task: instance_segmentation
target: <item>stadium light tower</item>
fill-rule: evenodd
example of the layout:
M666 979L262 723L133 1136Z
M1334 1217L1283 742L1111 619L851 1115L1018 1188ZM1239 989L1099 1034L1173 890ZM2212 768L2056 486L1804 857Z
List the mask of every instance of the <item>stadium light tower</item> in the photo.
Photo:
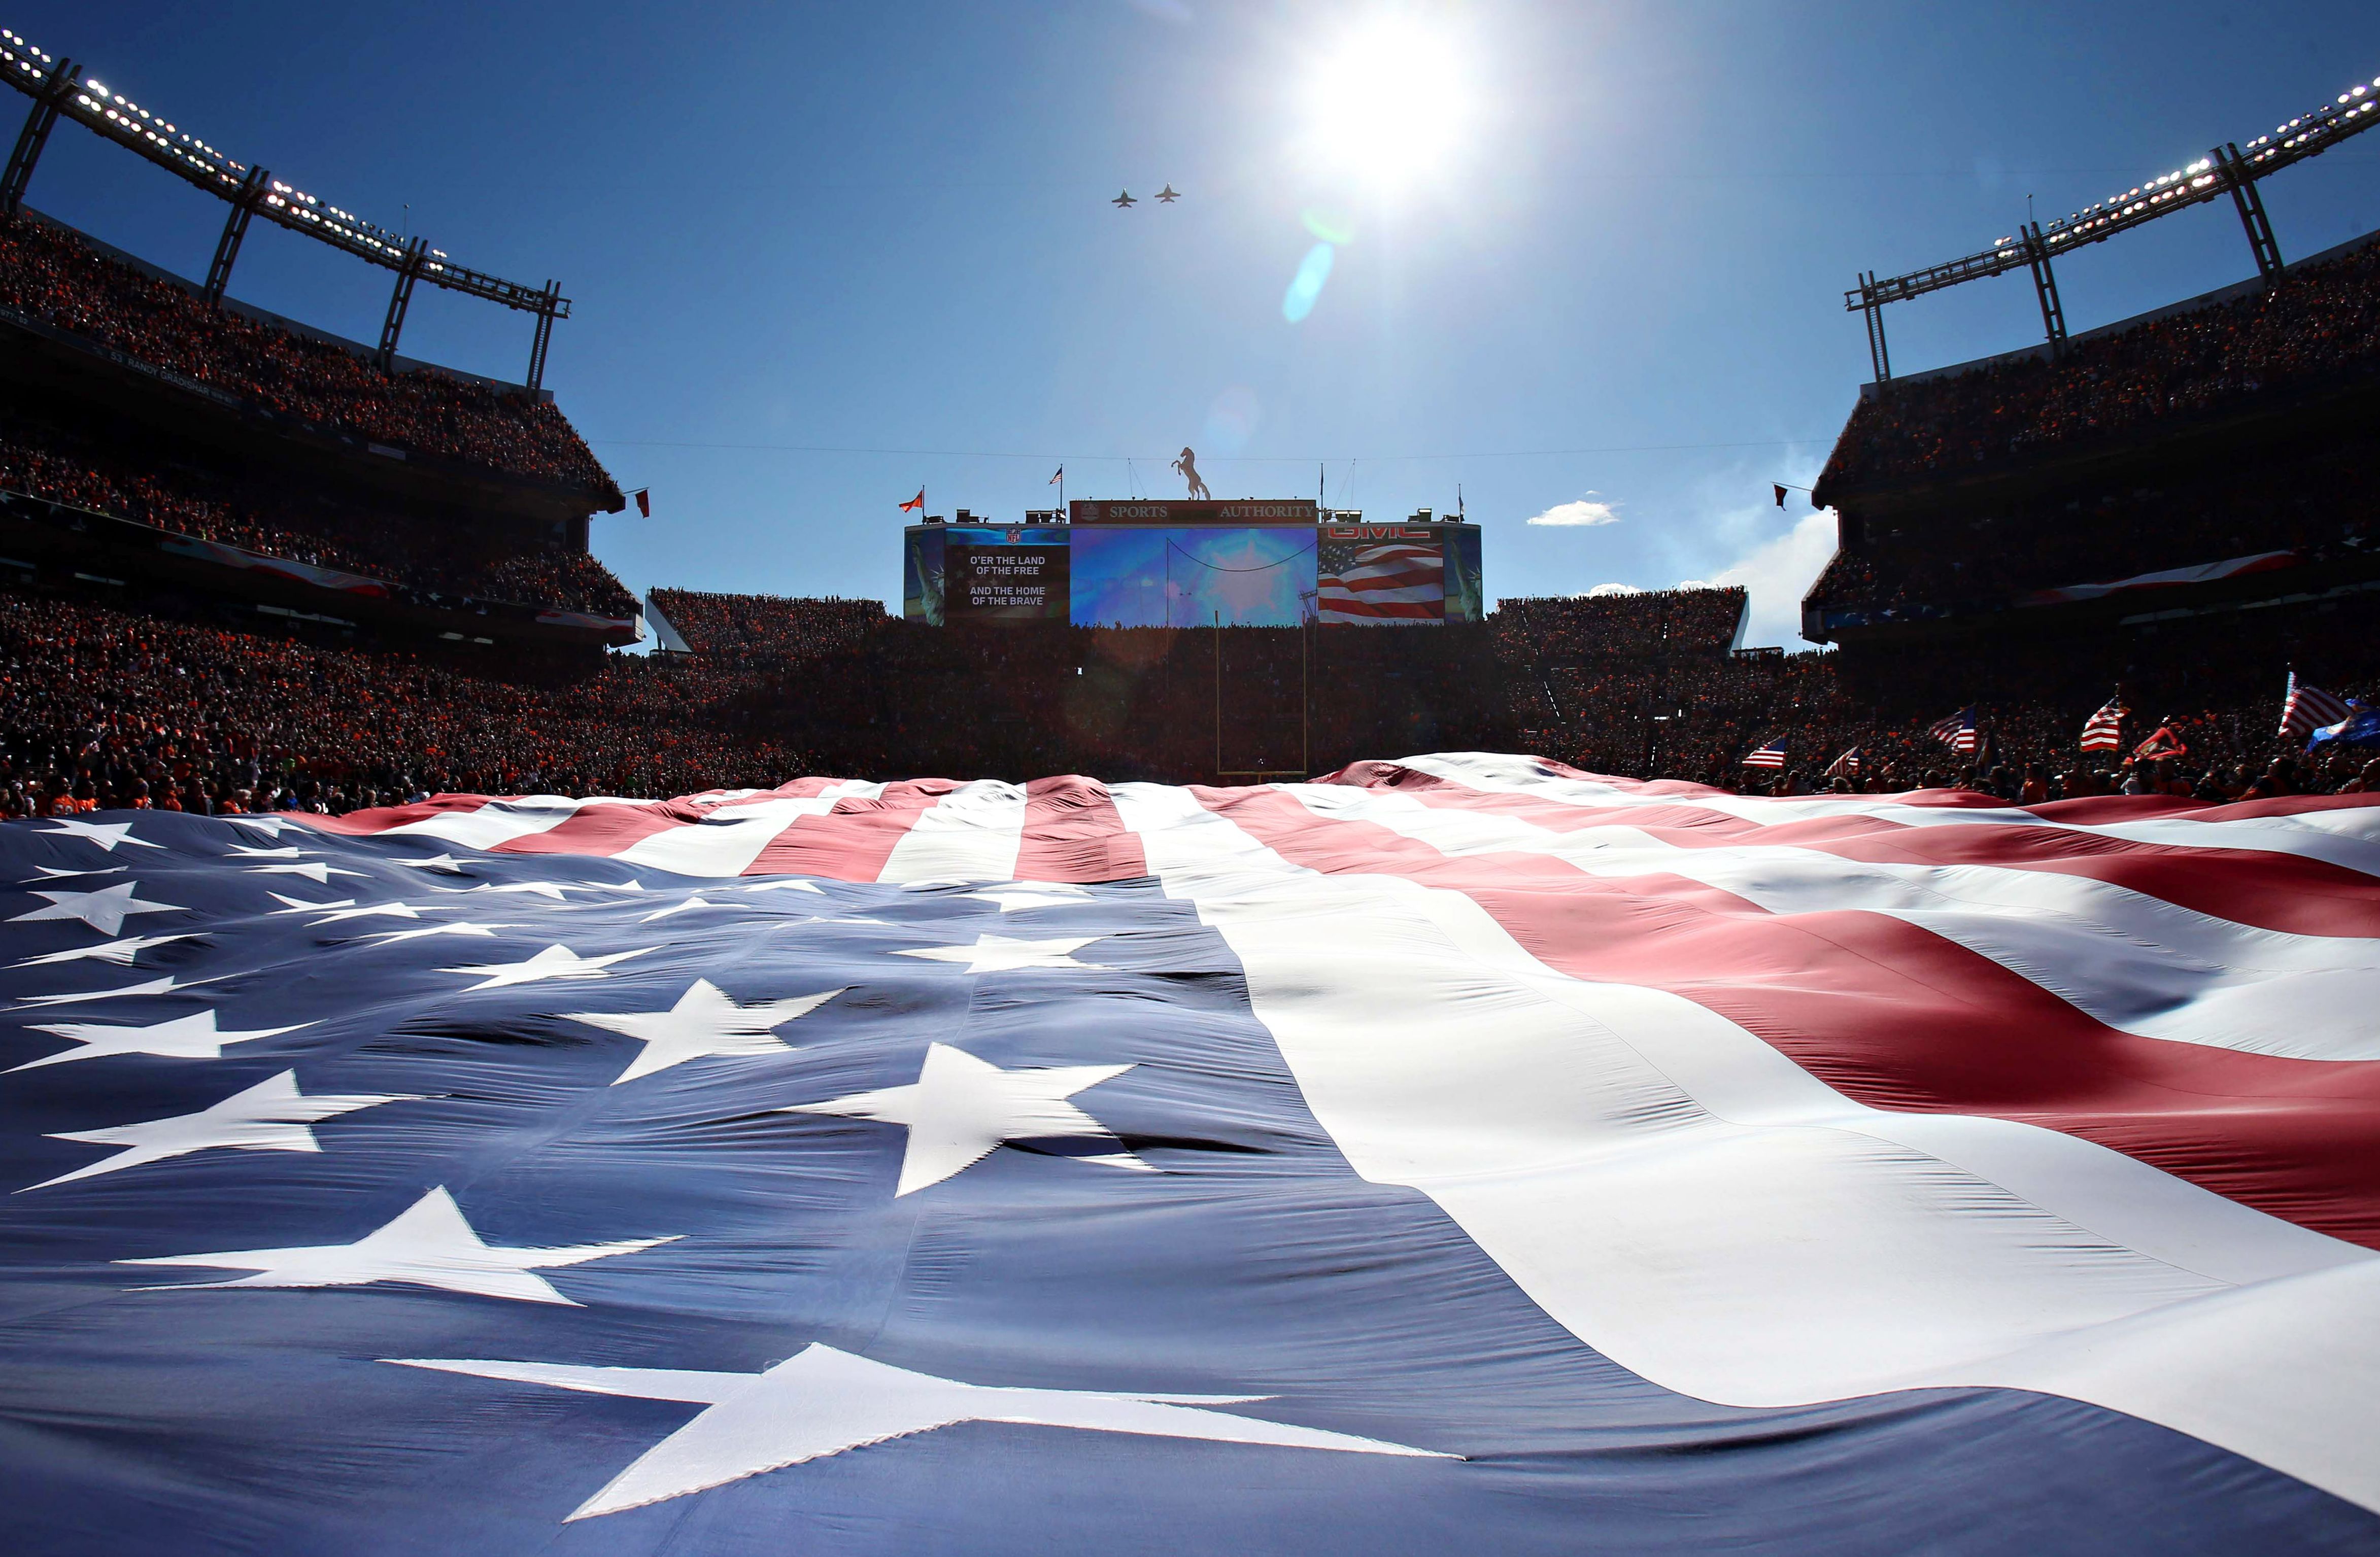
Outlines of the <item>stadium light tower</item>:
M377 355L384 368L392 364L416 281L532 314L536 321L527 387L540 390L552 322L570 314L570 300L560 296L552 281L539 289L455 264L445 253L418 239L411 241L238 162L82 72L70 61L55 59L14 32L0 28L0 78L34 101L0 181L0 221L13 220L55 121L63 115L233 206L201 289L208 302L220 304L251 219L256 215L396 273L396 278Z
M1884 280L1865 272L1845 295L1846 310L1864 313L1876 382L1892 377L1881 308L1956 285L2025 268L2034 280L2052 351L2061 348L2068 335L2051 263L2053 256L2109 238L2176 211L2229 196L2243 225L2260 276L2270 285L2277 282L2284 264L2257 187L2263 178L2315 156L2380 123L2380 79L2344 91L2333 101L2244 143L2226 142L2197 161L2046 224L2029 223L2022 233L2001 237L1985 251Z

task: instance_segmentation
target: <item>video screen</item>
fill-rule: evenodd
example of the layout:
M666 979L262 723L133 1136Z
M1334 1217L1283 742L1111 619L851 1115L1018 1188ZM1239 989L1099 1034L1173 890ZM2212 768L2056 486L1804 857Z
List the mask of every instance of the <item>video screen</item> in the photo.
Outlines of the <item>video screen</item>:
M1070 597L1070 548L1067 529L1052 526L951 526L945 532L942 595L944 620L949 624L1051 621L1067 622Z
M1317 533L1311 528L1077 526L1073 531L1072 622L1085 626L1296 626L1307 618L1317 595Z

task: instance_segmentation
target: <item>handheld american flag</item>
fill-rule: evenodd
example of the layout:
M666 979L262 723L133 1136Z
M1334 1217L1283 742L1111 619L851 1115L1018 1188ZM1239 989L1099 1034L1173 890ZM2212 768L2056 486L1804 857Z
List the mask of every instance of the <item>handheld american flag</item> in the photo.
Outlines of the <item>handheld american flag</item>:
M2343 700L2300 682L2292 670L2289 676L2278 734L2281 739L2302 740L2318 728L2335 725L2349 716L2349 705Z
M1929 727L1928 735L1960 754L1972 755L1978 750L1979 739L1973 707L1970 706Z
M1782 742L1770 742L1746 754L1742 760L1745 766L1766 768L1781 768L1786 761L1786 751Z
M2130 713L2119 698L2112 698L2087 718L2081 734L2080 750L2086 752L2119 750L2121 745L2120 723Z
M1861 771L1861 748L1855 745L1840 754L1824 771L1827 778L1857 778Z
M2380 1543L2380 1046L2367 1015L2380 991L2380 796L2295 797L2207 809L2153 796L2011 807L1976 793L1767 800L1474 754L1358 766L1325 782L1217 790L1139 784L802 781L661 802L459 796L332 820L135 814L0 826L0 1417L12 1553L865 1551L1620 1551L2197 1552L2371 1550Z

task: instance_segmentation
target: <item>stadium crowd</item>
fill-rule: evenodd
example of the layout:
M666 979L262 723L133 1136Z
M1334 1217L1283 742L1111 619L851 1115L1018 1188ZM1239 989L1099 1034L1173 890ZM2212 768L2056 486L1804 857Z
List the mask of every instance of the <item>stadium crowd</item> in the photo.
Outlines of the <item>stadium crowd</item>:
M806 773L877 778L1092 773L1110 779L1239 780L1414 752L1451 749L1528 750L1592 772L1694 779L1738 791L1783 794L1962 786L2016 800L2144 790L2216 799L2361 786L2362 751L2296 762L2297 743L2277 740L2281 664L2297 663L2330 693L2380 697L2380 661L2359 618L2313 612L2286 626L2245 621L2137 639L2117 660L2049 645L1981 667L1969 653L1896 654L1883 679L1839 652L1755 658L1703 645L1662 654L1581 650L1558 609L1536 610L1556 635L1539 640L1497 614L1487 628L1399 633L1036 629L952 632L887 620L863 638L811 656L759 654L752 666L615 656L599 669L408 653L264 632L159 599L115 606L9 587L0 590L0 815L140 806L208 812L355 809L440 791L664 796L722 787L768 787ZM2082 723L2120 682L2133 713L2117 752L2080 752ZM1929 728L1972 705L1980 749L1956 752ZM1627 608L1599 605L1586 616L1610 642L1629 643ZM2126 756L2160 727L2179 749L2162 760ZM1747 767L1742 758L1772 741L1786 748L1780 767ZM1825 770L1853 746L1863 758L1856 773ZM1643 600L1640 631L1658 622L1662 602Z
M676 629L691 651L721 665L787 666L859 646L889 619L881 603L875 600L732 594L657 587L650 592L650 601Z
M464 524L401 509L393 502L344 501L322 482L243 477L211 461L199 450L168 453L158 439L64 427L31 416L0 414L0 488L250 550L405 585L428 593L551 606L622 619L635 614L636 599L594 557L531 535L524 524L508 537L483 520Z
M2075 341L2055 360L2045 354L1938 376L1889 382L1858 404L1816 485L1823 501L1876 483L1952 476L2135 433L2169 434L2174 424L2240 410L2252 398L2321 391L2368 378L2380 362L2380 244L2327 261L2292 269L2276 288L2175 313L2104 336Z
M355 351L207 305L198 294L100 252L67 227L26 215L0 226L0 309L102 345L225 392L273 415L433 456L589 491L609 507L619 502L619 490L558 409L539 398L424 369L386 374Z
M1859 546L1840 551L1812 591L1811 602L1827 612L1854 612L1878 620L1915 613L1956 614L2009 608L2031 593L2287 550L2294 561L2317 564L2380 553L2380 533L2367 499L2380 470L2365 445L2353 444L2295 463L2290 482L2277 486L2264 467L2180 481L2143 477L2147 484L2101 491L2087 499L2059 492L1961 514L1932 511L1902 529L1869 533Z
M429 660L403 652L373 653L18 592L0 592L0 813L16 815L119 807L251 813L283 809L341 812L427 792L675 794L724 785L773 784L819 762L748 728L709 687L636 657L615 658L593 675L533 678L518 665Z

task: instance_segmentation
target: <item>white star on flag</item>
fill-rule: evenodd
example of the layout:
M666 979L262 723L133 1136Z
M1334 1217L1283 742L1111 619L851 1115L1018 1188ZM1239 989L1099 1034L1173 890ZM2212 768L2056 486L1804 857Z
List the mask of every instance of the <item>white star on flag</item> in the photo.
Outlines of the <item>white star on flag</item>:
M295 846L268 847L262 848L236 843L229 845L228 858L237 858L291 861L302 858L304 851Z
M492 936L499 930L521 927L511 923L456 922L407 930L374 934L357 937L353 944L372 943L384 946L411 939L442 935L457 935Z
M356 899L335 899L320 902L312 902L268 890L268 896L285 906L281 909L269 911L275 916L301 913L352 907L357 902Z
M249 1287L327 1287L389 1282L498 1298L566 1306L580 1306L533 1272L643 1250L674 1239L648 1238L558 1248L491 1247L475 1232L445 1188L434 1188L398 1217L354 1243L118 1260L118 1265L191 1266L246 1270L255 1273L225 1281L141 1287L144 1291Z
M781 880L768 880L745 885L742 889L753 893L776 890L795 890L822 895L822 889L812 882L802 879L795 878Z
M639 923L647 923L691 910L718 908L723 906L709 902L698 895L693 895L682 901L661 909L641 917Z
M501 964L475 965L437 970L443 972L483 978L481 983L468 986L464 993L559 978L592 978L608 976L607 970L612 964L655 950L649 947L584 959L562 945L551 945L524 961Z
M1020 909L1075 905L1089 899L1090 895L1083 888L1063 884L1017 884L961 895L967 898L996 903L1004 913Z
M115 935L127 917L143 913L188 911L177 906L146 901L135 897L137 880L90 892L38 888L32 895L49 899L49 905L14 916L10 922L79 919L104 935Z
M141 847L158 848L162 846L150 841L131 837L132 823L97 823L62 817L50 819L51 825L40 836L68 836L92 842L111 854L118 845L127 843Z
M401 865L458 875L466 874L463 863L449 853L442 853L437 855L420 859L392 859L389 863Z
M1154 1172L1150 1165L1123 1149L1111 1131L1067 1099L1134 1068L1131 1064L1006 1069L954 1046L929 1043L917 1082L774 1110L864 1118L907 1126L909 1132L895 1192L895 1199L955 1176L1009 1141L1059 1138L1090 1139L1115 1145L1116 1151L1080 1159L1108 1165Z
M275 838L287 831L294 831L309 836L312 829L277 816L264 815L240 815L221 818L235 825L257 829Z
M558 901L567 901L566 893L572 889L589 890L593 888L577 884L567 884L540 880L499 884L490 883L459 891L468 892L522 893L539 895Z
M82 1023L29 1024L29 1030L70 1039L83 1047L59 1051L12 1068L12 1071L117 1055L142 1055L182 1059L221 1059L224 1045L272 1037L313 1024L308 1023L236 1032L218 1032L216 1012L211 1009L145 1027Z
M700 1404L706 1408L626 1467L569 1515L570 1522L654 1503L777 1469L965 1422L991 1422L1157 1437L1418 1457L1460 1458L1405 1445L1213 1410L1212 1406L1260 1403L1271 1396L1099 1392L978 1385L905 1370L816 1344L758 1374L464 1359L384 1358L401 1366L610 1395Z
M41 880L52 880L68 877L124 874L128 870L129 866L115 866L79 870L36 865L35 869L41 874L33 878L24 878L23 885Z
M747 1056L789 1051L792 1046L772 1036L772 1029L805 1015L845 991L840 988L815 995L742 1006L705 979L697 979L668 1011L643 1013L565 1013L564 1018L639 1039L645 1046L613 1082L613 1086L697 1058L716 1056Z
M109 989L71 993L39 995L22 996L15 1008L25 1008L30 1007L77 1004L126 996L167 995L198 984L215 982L212 979L196 980L186 985L175 976L163 977Z
M1101 965L1078 962L1070 954L1100 936L1068 937L1047 940L1026 940L988 934L979 935L973 947L944 947L899 950L897 955L967 965L965 971L972 974L1024 969L1090 969Z
M251 874L272 874L301 876L326 885L331 875L362 876L366 873L333 866L323 862L305 862L301 863L276 863L251 864L241 867L244 872Z
M200 1112L129 1125L80 1131L51 1132L50 1139L124 1147L119 1153L28 1188L41 1189L211 1149L319 1153L322 1148L309 1127L311 1123L390 1102L419 1100L417 1094L302 1094L292 1069L263 1080Z
M417 920L421 917L419 910L413 905L398 901L358 906L351 900L307 907L332 910L320 918L310 920L308 928L358 918L375 916Z
M23 967L91 959L128 966L132 964L140 952L148 948L184 939L197 938L196 933L176 933L156 936L133 936L88 947L39 955L20 960L11 966Z

